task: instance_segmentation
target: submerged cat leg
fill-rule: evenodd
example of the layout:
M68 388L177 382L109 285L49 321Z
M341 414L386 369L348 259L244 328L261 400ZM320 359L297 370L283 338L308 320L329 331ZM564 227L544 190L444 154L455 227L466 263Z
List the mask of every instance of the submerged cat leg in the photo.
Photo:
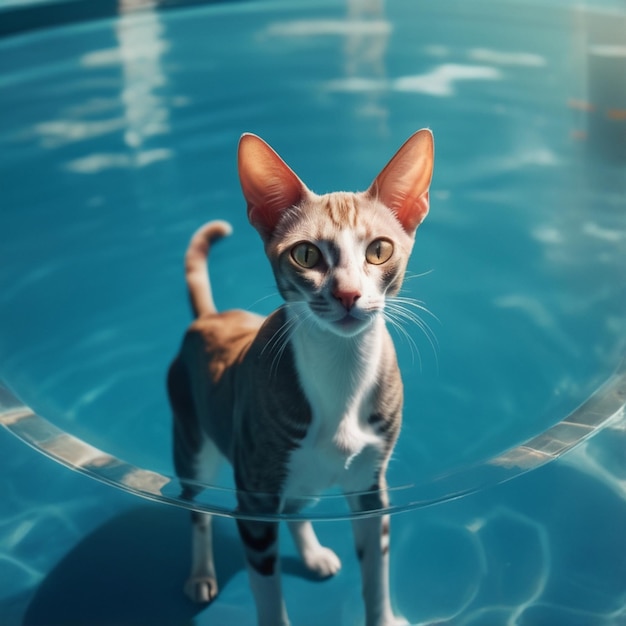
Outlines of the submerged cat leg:
M212 601L218 593L218 587L214 564L212 534L212 515L193 511L192 516L193 527L192 540L192 568L184 588L186 595L193 601L199 603L207 603Z
M362 591L365 604L366 626L403 626L409 623L405 620L394 616L391 606L389 584L389 550L390 530L389 515L385 515L352 520L356 552L360 563L362 579ZM368 493L364 496L350 496L348 500L352 509L360 512L382 508L387 505L386 498L381 491Z
M238 519L237 523L240 535L245 548L250 584L256 602L258 626L290 626L283 598L278 555L278 522L263 522Z
M210 602L218 595L218 586L214 563L212 527L212 518L210 514L192 511L192 564L191 571L184 588L186 594L193 602L204 603ZM202 453L198 458L196 479L207 483L211 482L216 473L221 461L221 457L213 443L209 439L202 448Z
M357 554L360 562L362 581L362 591L365 604L366 626L393 626L407 623L405 621L395 619L391 608L389 588L389 520L388 516L352 520Z
M290 521L288 525L298 551L306 567L318 576L324 578L334 575L341 569L341 561L332 550L320 544L312 525L310 521Z
M168 392L173 415L174 462L177 475L182 479L182 497L191 501L202 490L195 481L203 459L208 459L207 455L201 455L201 431L197 413L192 394L188 372L182 361L177 357L172 364L168 373ZM193 602L207 603L213 600L217 594L218 590L213 559L211 519L210 515L192 511L192 564L190 574L184 586L184 592ZM214 457L209 463L211 473L215 472L218 462L217 449L213 446L211 452L215 452Z
M192 562L191 571L184 587L185 594L194 602L201 603L211 602L218 595L218 586L214 562L212 527L212 518L210 514L192 511ZM214 479L223 459L212 440L206 438L197 454L193 456L193 478L200 483L210 484ZM185 486L185 492L191 500L202 488L196 483L190 483Z

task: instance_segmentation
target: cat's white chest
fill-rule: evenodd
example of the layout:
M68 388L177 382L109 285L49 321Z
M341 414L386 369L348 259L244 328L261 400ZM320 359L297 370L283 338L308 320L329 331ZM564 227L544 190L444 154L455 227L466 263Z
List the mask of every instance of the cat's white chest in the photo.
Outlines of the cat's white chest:
M357 359L354 354L337 353L342 347L336 343L323 344L313 341L306 345L294 345L294 353L301 386L311 408L312 420L305 437L291 454L284 493L287 498L314 496L336 484L344 486L359 484L359 477L355 475L360 464L355 462L359 457L377 450L383 443L369 426L368 418L371 414L373 393L377 383L379 346L375 344L368 347L369 359ZM362 478L366 484L369 476Z
M326 433L322 437L316 427L315 418L312 426L298 448L292 452L289 461L287 479L284 491L285 498L306 498L315 497L327 489L335 485L346 487L356 485L366 489L370 476L359 479L356 460L369 451L376 450L381 443L378 437L368 430L350 419L345 420L335 434Z

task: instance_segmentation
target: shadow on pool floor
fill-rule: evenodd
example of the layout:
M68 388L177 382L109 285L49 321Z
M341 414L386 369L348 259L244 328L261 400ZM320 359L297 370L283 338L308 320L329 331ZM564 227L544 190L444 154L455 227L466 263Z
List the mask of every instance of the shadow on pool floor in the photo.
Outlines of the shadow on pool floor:
M191 528L187 511L148 504L125 512L106 523L85 538L49 573L37 590L21 626L99 626L189 624L207 607L189 602L181 591L190 565ZM216 517L214 521L216 566L220 587L223 591L235 575L246 568L242 548L233 520ZM283 573L311 581L317 581L294 556L282 556Z
M38 589L28 609L23 622L23 626L54 626L112 624L139 624L190 623L203 607L192 604L182 595L182 587L189 565L190 539L190 526L187 512L147 505L130 510L106 523L84 539L50 572ZM216 566L222 588L240 570L245 567L238 538L229 520L217 519L214 524L216 535Z

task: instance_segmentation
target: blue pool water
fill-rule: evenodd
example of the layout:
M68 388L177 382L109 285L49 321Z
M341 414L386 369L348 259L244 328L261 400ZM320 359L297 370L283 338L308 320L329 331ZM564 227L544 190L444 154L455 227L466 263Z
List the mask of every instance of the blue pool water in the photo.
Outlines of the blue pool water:
M212 280L219 308L245 307L267 314L280 303L257 235L248 224L236 174L235 151L240 133L251 130L270 142L313 190L364 189L409 133L426 125L436 134L436 165L430 216L419 230L405 294L426 303L428 333L409 327L415 346L396 336L406 391L405 424L389 473L393 505L411 510L393 517L391 560L394 605L414 624L557 626L626 625L626 435L623 351L626 334L626 86L626 18L623 5L570 3L365 1L193 3L160 11L119 0L120 16L89 20L80 3L30 5L0 2L0 402L4 408L0 441L5 478L0 497L0 624L254 624L254 612L233 522L219 519L221 596L205 611L186 603L180 591L188 564L187 510L141 500L128 491L137 486L91 466L88 474L119 484L124 492L83 475L93 449L130 464L145 479L173 475L164 373L189 319L181 262L189 235L207 219L226 218L236 234L213 251ZM345 520L320 523L320 534L339 554L345 566L334 580L313 584L297 565L292 546L285 540L285 594L294 624L359 624L359 577ZM226 473L202 501L228 513L231 481ZM45 421L14 420L17 397ZM140 491L167 501L168 490L143 479ZM325 518L342 516L331 500L319 503ZM80 469L77 474L41 455L41 451ZM560 454L593 429L600 431L573 450Z

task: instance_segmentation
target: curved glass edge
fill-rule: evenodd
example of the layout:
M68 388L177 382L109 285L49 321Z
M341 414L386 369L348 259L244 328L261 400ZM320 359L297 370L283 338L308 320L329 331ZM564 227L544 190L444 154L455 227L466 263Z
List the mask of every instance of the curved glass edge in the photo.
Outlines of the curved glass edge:
M99 481L144 498L179 507L226 517L272 521L288 519L303 519L328 521L397 513L444 503L508 481L559 458L604 428L626 426L626 362L587 400L563 420L535 437L488 460L424 482L387 488L390 504L387 508L356 511L348 509L343 493L335 493L304 499L316 504L297 513L248 515L237 510L236 490L230 488L194 483L135 466L113 456L62 430L34 412L17 398L7 386L0 381L0 424L11 433L44 455L72 469ZM193 499L184 496L182 492L201 488L202 492Z

